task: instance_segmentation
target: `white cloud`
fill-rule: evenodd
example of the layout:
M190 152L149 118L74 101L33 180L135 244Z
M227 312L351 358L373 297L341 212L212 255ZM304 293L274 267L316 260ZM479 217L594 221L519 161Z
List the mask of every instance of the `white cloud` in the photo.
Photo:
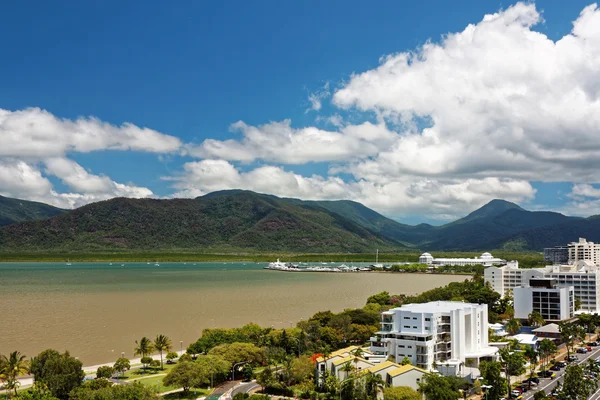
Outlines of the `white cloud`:
M69 152L78 152L83 153L102 150L140 151L160 153L176 152L181 146L181 140L175 137L163 134L148 128L141 128L129 123L125 123L120 126L115 126L92 117L73 120L57 118L47 111L36 108L29 108L24 110L14 111L0 109L0 156L21 157L37 157L62 156Z
M342 128L338 131L328 131L312 127L296 129L292 127L290 119L279 122L272 122L257 127L248 125L241 121L232 125L232 130L241 132L243 136L242 141L232 140L221 141L211 139L205 140L200 146L188 146L188 154L201 158L217 158L226 160L247 162L259 159L271 162L285 164L302 164L310 162L343 161L373 156L396 140L397 134L391 131L382 123L376 124L365 122L359 125L349 125Z
M347 199L358 201L381 212L398 217L405 217L415 213L420 214L427 213L447 219L457 217L498 197L513 201L520 202L532 199L536 192L527 181L505 180L493 178L461 180L416 180L411 179L397 180L382 184L362 180L348 183L338 177L332 176L326 178L316 175L305 177L278 167L270 166L259 167L243 173L227 161L221 160L204 160L184 164L184 173L178 176L165 178L174 181L174 186L178 191L173 197L196 197L213 191L234 188L244 189L286 197L298 197L303 199L324 200Z
M66 158L66 154L74 152L84 153L105 150L138 151L161 153L173 153L181 147L181 142L178 138L160 133L151 129L138 127L129 123L115 126L94 118L80 118L76 120L61 119L44 110L35 107L19 111L0 110L0 194L13 197L44 202L65 208L77 207L87 203L119 196L130 197L146 197L154 195L151 190L134 185L115 182L106 176L93 175L75 162ZM73 193L58 193L47 176L56 176L71 189ZM46 167L43 171L39 168L42 163Z
M326 82L322 89L315 92L309 94L308 99L310 103L311 107L304 112L315 111L320 111L322 107L322 100L330 96L330 92L329 87L330 86L329 82Z

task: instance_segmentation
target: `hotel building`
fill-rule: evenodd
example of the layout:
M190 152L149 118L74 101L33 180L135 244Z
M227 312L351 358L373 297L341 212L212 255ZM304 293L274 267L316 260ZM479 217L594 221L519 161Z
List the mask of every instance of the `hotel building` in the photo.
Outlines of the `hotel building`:
M546 321L559 321L572 318L574 313L574 300L575 298L573 286L561 287L557 287L557 283L555 279L531 279L528 286L521 287L513 289L515 318L520 319L527 319L529 314L535 311L539 312Z
M459 374L462 366L477 367L481 360L493 360L498 349L488 346L488 313L487 304L474 304L459 302L441 301L422 304L408 304L382 313L381 328L371 340L370 351L375 354L393 358L398 364L407 356L412 364L424 370L433 370L435 364L440 372L449 375Z

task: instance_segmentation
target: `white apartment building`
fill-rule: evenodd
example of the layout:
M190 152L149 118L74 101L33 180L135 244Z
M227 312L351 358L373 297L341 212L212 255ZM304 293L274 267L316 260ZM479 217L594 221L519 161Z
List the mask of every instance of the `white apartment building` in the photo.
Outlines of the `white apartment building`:
M573 264L567 265L554 265L543 268L523 269L519 269L517 265L509 265L501 267L490 267L485 269L484 274L485 281L490 283L493 289L500 294L505 295L507 290L515 290L515 288L528 286L530 279L543 278L555 279L557 287L573 287L575 299L581 300L581 310L588 312L595 312L600 309L600 288L600 267L594 265L590 260L586 261L578 261Z
M429 253L423 253L419 258L419 263L424 264L438 266L460 266L479 265L490 266L494 265L505 264L506 262L505 260L493 257L490 253L486 252L479 257L471 258L435 258Z
M568 249L568 254L569 264L572 264L578 261L591 261L593 264L598 266L600 263L600 244L592 242L588 242L585 238L579 238L579 242L572 242L567 245Z
M487 304L474 304L459 302L441 301L422 304L408 304L382 313L381 328L371 340L370 352L387 357L392 356L398 364L405 356L411 360L411 364L426 370L432 370L435 363L443 374L458 374L463 367L478 367L480 360L492 360L496 358L497 348L488 346L488 311Z
M568 286L558 287L555 279L531 279L528 286L513 289L515 318L520 319L527 319L530 313L534 311L539 312L546 321L557 321L566 320L572 318L574 313L574 303L575 295L573 286Z

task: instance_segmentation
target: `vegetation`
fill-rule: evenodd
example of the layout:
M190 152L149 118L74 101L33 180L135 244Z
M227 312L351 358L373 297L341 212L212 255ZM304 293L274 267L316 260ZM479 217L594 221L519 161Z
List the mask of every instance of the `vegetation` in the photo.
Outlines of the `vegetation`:
M196 362L180 362L171 370L163 380L163 384L170 386L183 387L184 392L188 392L192 387L199 387L202 383L202 378L203 370Z
M53 396L59 399L64 400L69 399L69 393L74 389L80 386L85 375L83 371L81 362L70 355L68 351L61 353L53 349L49 349L42 352L32 359L30 370L36 383L40 383L45 385Z
M421 400L421 396L418 392L413 389L409 387L403 386L397 387L388 387L384 389L384 400Z
M96 376L98 378L103 378L107 379L112 377L116 371L114 367L106 366L102 366L97 369Z
M46 204L18 199L9 198L0 196L0 226L1 226L28 221L44 219L60 214L66 211Z
M153 345L154 349L160 353L160 365L161 369L164 369L163 364L163 353L164 351L169 352L172 348L172 343L170 339L166 336L161 334L154 339Z
M122 357L118 359L117 359L113 367L117 372L121 375L126 371L130 369L131 367L129 359Z
M598 383L596 379L586 379L585 374L585 369L581 366L576 364L572 364L567 366L561 393L559 398L567 400L584 400L588 399L590 395L596 391L598 387Z
M99 384L97 380L92 382L86 383L72 392L70 398L72 400L106 400L110 399L129 400L153 400L159 398L151 387L149 387L137 382L131 385L121 385Z
M0 356L0 381L4 381L6 389L12 396L17 394L17 390L19 386L19 377L28 373L29 369L27 361L25 360L26 356L17 351L13 351L7 356Z

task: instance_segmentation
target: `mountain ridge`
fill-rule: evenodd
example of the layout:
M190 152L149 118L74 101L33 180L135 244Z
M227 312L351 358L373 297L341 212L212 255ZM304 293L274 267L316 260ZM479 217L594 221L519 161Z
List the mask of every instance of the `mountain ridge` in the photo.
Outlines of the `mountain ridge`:
M600 235L600 215L583 218L566 216L555 212L526 210L514 203L497 199L493 200L462 218L441 226L403 224L386 217L360 203L349 200L331 200L323 201L286 198L244 190L226 190L214 192L192 199L137 199L117 198L87 205L71 211L63 210L50 218L12 224L0 228L0 251L51 249L79 250L168 249L217 250L227 252L248 250L267 251L338 252L371 252L376 248L385 251L421 250L426 251L475 251L499 249L529 251L539 251L544 247L567 243L583 235L592 239Z

